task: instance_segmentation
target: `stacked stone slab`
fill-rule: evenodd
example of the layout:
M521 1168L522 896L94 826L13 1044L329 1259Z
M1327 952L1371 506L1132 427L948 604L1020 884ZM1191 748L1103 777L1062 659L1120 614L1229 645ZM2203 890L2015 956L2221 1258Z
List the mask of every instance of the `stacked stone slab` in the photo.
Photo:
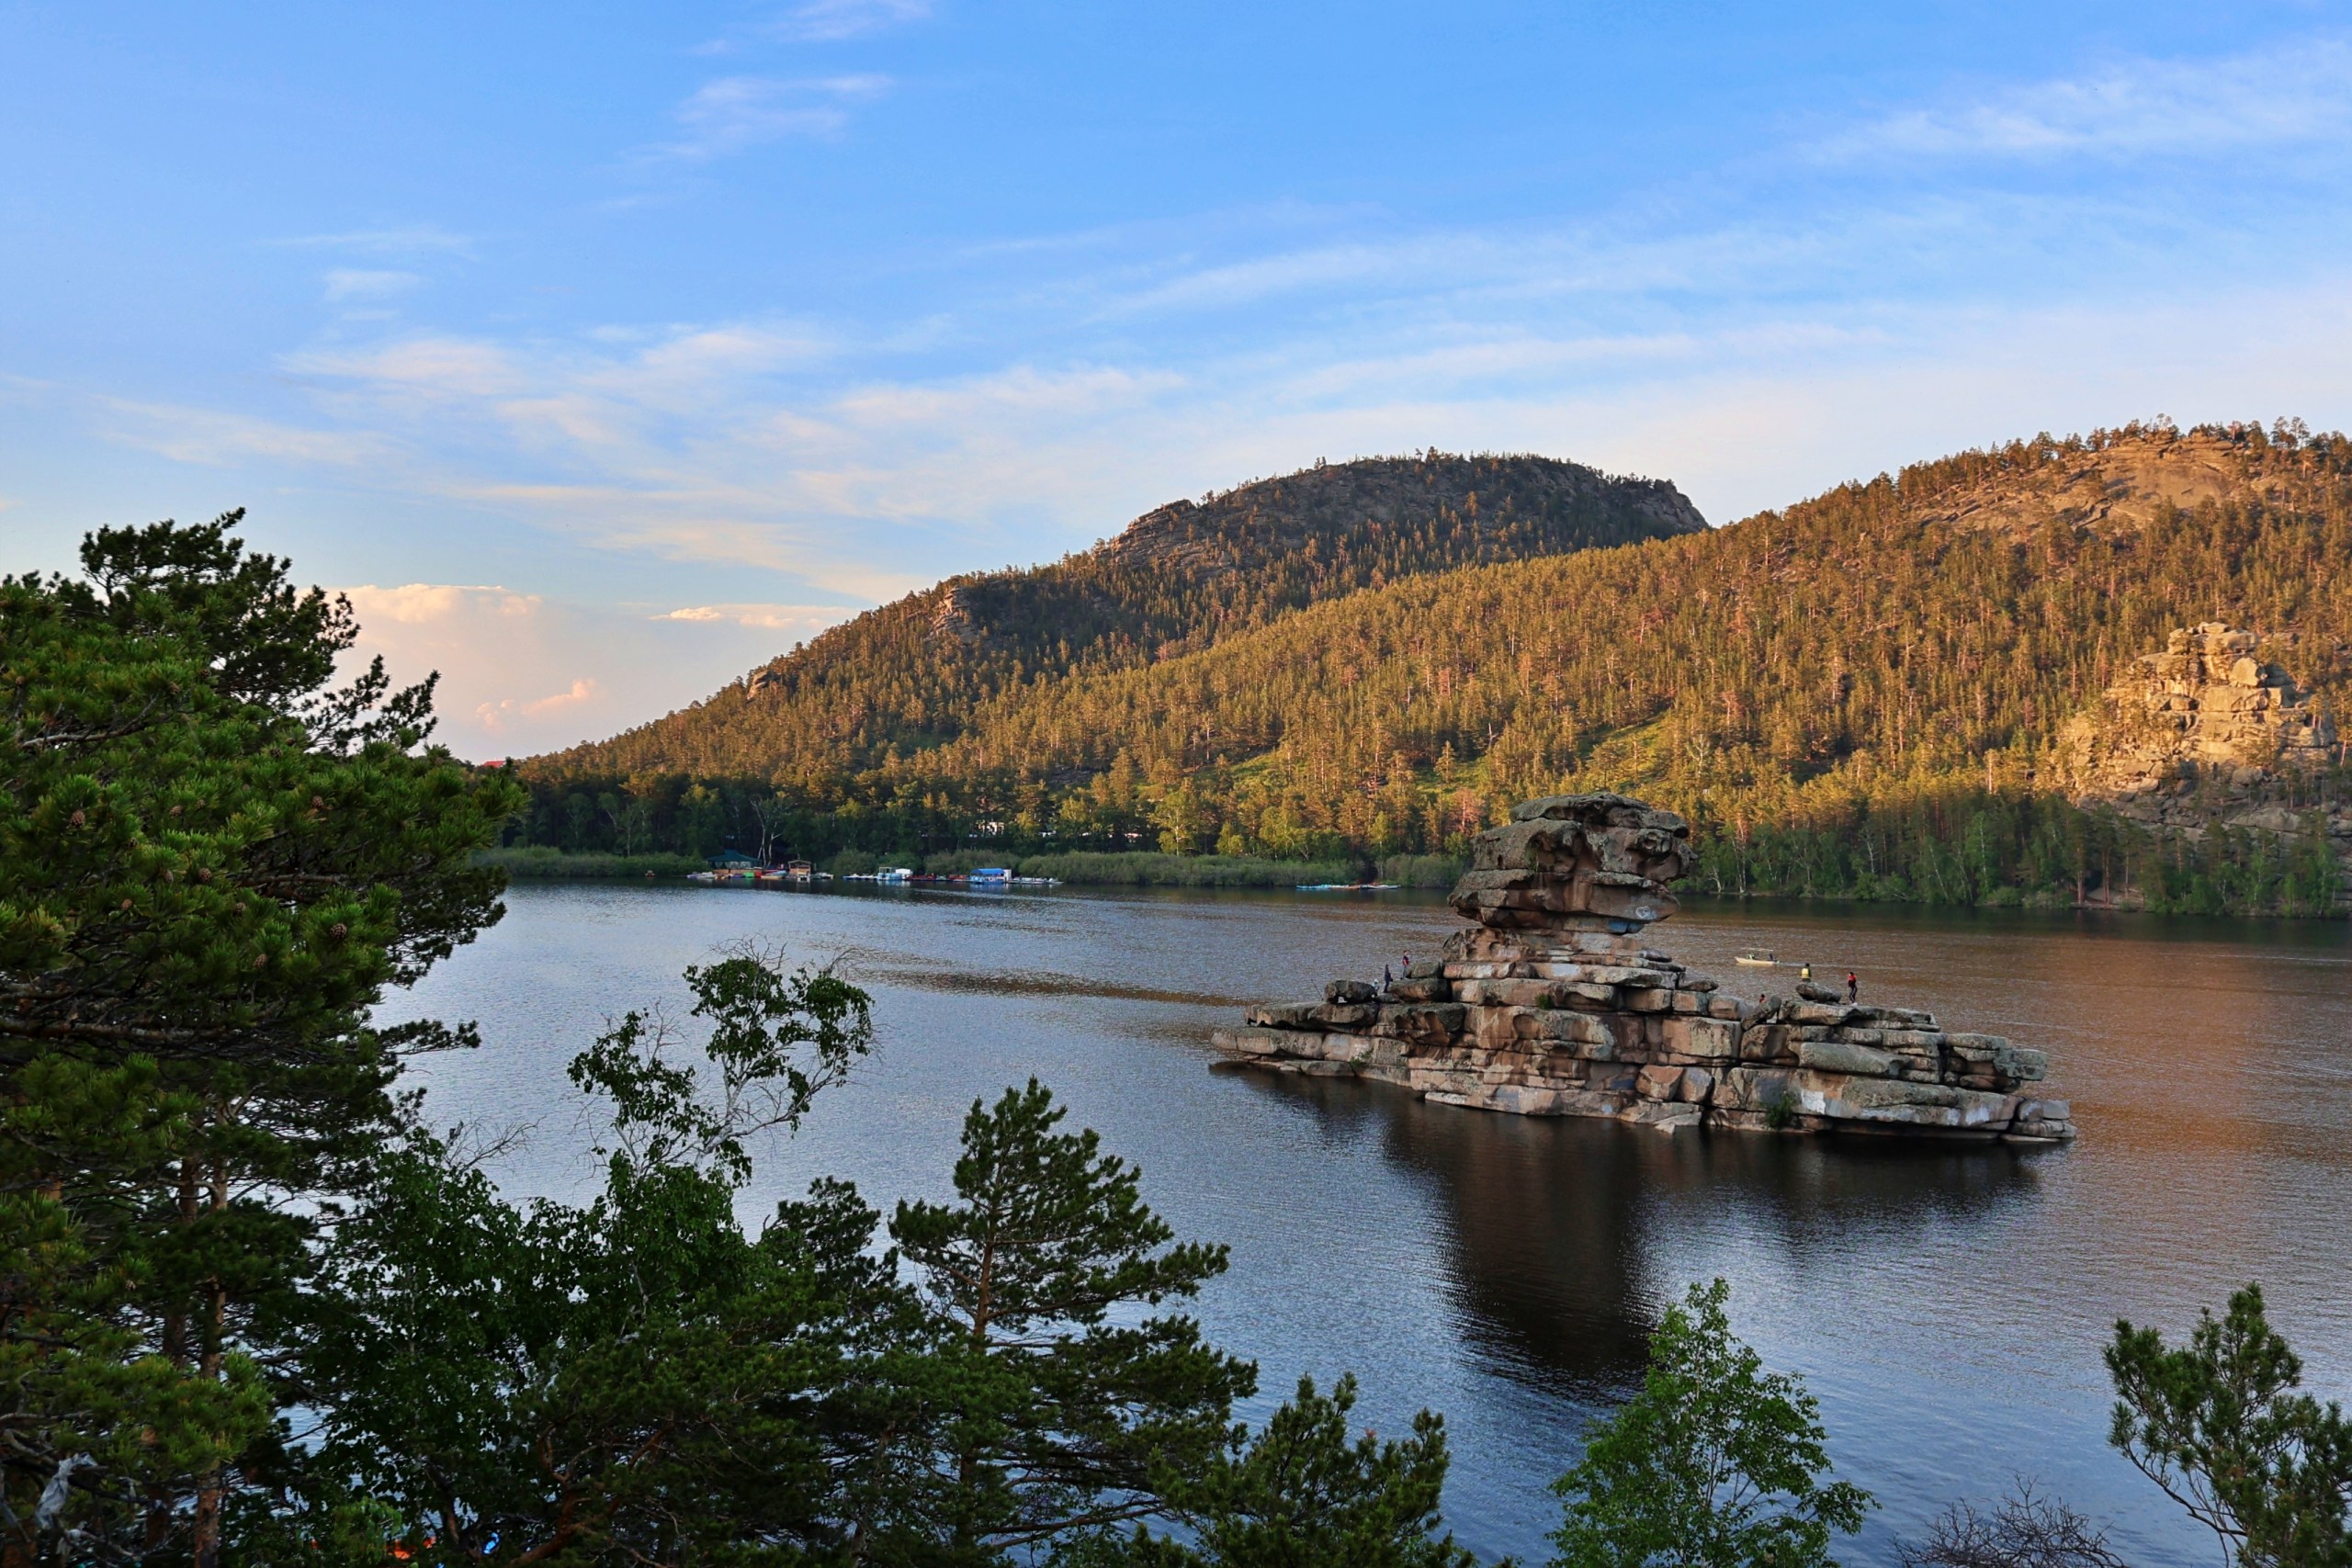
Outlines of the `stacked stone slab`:
M2043 1144L2073 1137L2070 1107L2043 1089L2045 1056L1993 1035L1946 1032L1924 1010L1847 1004L1830 988L1800 981L1796 996L1740 999L1645 942L1645 929L1676 911L1670 886L1689 868L1689 829L1680 817L1605 792L1532 800L1476 840L1472 866L1452 894L1453 908L1478 922L1385 989L1362 980L1332 981L1321 1003L1251 1009L1246 1027L1216 1032L1216 1044L1242 1062L1279 1071L1364 1077L1402 1086L1434 1102L1525 1114L1604 1116L1668 1130L1706 1126L1812 1132L1838 1130Z

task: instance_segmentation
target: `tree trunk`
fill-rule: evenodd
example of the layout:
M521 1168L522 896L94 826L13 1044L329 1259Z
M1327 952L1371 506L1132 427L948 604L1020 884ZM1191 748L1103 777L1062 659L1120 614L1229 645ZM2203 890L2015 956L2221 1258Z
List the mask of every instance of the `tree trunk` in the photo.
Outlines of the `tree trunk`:
M218 1568L224 1490L224 1467L215 1464L199 1478L191 1546L194 1568ZM222 1281L217 1275L206 1282L206 1331L199 1369L207 1379L218 1381L223 1369L226 1320L226 1290ZM229 1179L226 1161L215 1161L209 1196L210 1212L218 1214L228 1207Z

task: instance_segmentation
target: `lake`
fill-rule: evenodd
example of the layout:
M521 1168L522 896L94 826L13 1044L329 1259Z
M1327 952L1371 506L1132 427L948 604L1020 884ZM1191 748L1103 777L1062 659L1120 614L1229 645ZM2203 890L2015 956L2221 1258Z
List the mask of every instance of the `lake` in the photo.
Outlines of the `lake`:
M597 1179L563 1066L610 1013L684 998L680 968L747 937L846 965L876 995L880 1049L764 1157L747 1217L826 1172L853 1178L871 1201L945 1195L961 1119L972 1101L1036 1075L1144 1173L1145 1196L1187 1237L1230 1243L1233 1267L1197 1306L1212 1339L1261 1363L1260 1416L1307 1373L1360 1375L1359 1423L1399 1435L1419 1406L1443 1412L1455 1450L1446 1513L1460 1540L1539 1563L1558 1506L1544 1486L1577 1456L1579 1432L1637 1381L1647 1328L1691 1280L1729 1278L1734 1324L1774 1368L1801 1372L1820 1401L1837 1468L1885 1504L1847 1561L1880 1561L1949 1500L1988 1497L2028 1475L2099 1520L2135 1563L2212 1562L2212 1540L2104 1445L2109 1402L2098 1352L2118 1315L2179 1332L2243 1281L2259 1280L2317 1392L2352 1397L2352 937L2344 925L1702 903L1653 931L1655 943L1752 997L1767 979L1729 961L1749 945L1861 975L1863 1000L1929 1006L1943 1022L2048 1048L2083 1135L2066 1149L1930 1149L1720 1133L1693 1135L1421 1105L1396 1089L1223 1068L1205 1036L1251 1001L1317 998L1325 979L1434 952L1459 921L1432 896L1054 891L1037 895L518 885L504 922L444 964L398 1011L481 1021L486 1048L423 1066L433 1120L535 1130L498 1173L510 1191L578 1195Z

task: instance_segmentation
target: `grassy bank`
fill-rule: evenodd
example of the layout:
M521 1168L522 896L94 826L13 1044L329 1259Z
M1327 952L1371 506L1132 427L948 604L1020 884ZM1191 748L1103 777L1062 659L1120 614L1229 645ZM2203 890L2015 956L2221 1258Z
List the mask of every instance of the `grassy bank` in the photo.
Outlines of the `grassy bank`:
M661 877L676 876L705 868L707 863L696 857L663 852L631 854L595 852L566 852L537 845L481 851L475 858L476 864L500 867L516 880Z
M1377 862L1375 880L1414 888L1451 889L1469 867L1466 858L1440 854L1408 854L1382 858Z
M1361 877L1360 866L1351 862L1299 862L1229 856L1185 856L1147 852L1074 852L1022 858L1016 869L1023 875L1051 876L1070 885L1212 887L1291 887L1301 884L1353 882Z

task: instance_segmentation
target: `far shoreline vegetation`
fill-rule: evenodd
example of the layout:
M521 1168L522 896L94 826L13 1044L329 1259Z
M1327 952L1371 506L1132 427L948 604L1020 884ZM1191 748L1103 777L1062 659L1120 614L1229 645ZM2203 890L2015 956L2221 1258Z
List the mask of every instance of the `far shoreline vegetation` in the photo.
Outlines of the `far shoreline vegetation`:
M2343 919L2346 912L2335 895L2340 874L2324 817L2311 821L2300 840L2217 826L2195 842L2157 833L2114 814L2048 798L1988 796L1966 803L1955 831L1921 827L1905 842L1873 825L1849 829L1757 829L1745 844L1701 832L1685 897L1772 902L1899 903L1951 908L2119 910L2169 914ZM1448 889L1468 865L1458 852L1358 855L1339 848L1312 859L1148 850L1067 850L1005 843L948 849L844 847L807 812L785 818L802 831L769 850L773 864L796 855L839 877L892 864L937 874L994 865L1076 886L1286 888L1305 884L1385 882L1409 888ZM730 843L695 855L673 850L566 850L544 844L509 842L481 852L478 862L526 881L680 875L704 868Z
M1456 882L1468 863L1458 857L1437 855L1393 856L1372 863L1343 859L1292 861L1252 856L1186 855L1150 851L1110 852L1048 852L1012 856L970 849L892 855L844 850L811 865L832 875L869 874L888 864L934 874L966 874L983 867L1001 866L1023 875L1049 876L1070 886L1288 888L1304 884L1390 881L1404 888L1443 889ZM681 875L708 867L705 858L665 852L628 854L600 852L567 852L532 844L481 851L475 862L522 880L570 880Z

